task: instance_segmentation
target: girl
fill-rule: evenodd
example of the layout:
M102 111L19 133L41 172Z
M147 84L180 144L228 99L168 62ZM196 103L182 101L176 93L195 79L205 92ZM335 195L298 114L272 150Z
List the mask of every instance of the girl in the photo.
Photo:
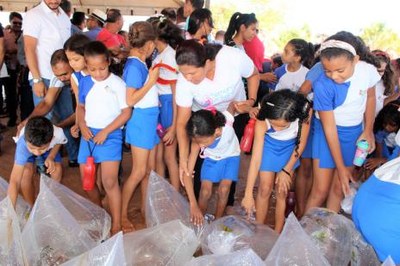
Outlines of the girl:
M256 36L258 29L257 30L258 22L254 13L248 14L244 14L237 12L232 15L229 24L224 37L225 39L225 44L229 46L234 46L240 49L245 52L243 45L244 41L250 41Z
M205 43L210 42L209 37L211 32L213 28L213 24L212 15L210 10L205 8L199 8L201 9L197 9L191 13L189 18L188 21L188 28L187 30L188 36L186 36L186 39L195 39L203 43Z
M156 130L159 113L157 87L155 86L159 73L159 68L154 68L148 71L145 61L154 51L156 37L152 25L147 22L136 22L129 28L129 37L131 48L129 56L124 67L123 76L128 88L126 97L127 103L130 107L135 107L131 118L126 125L126 142L131 145L132 159L132 170L130 175L123 185L122 196L122 228L124 232L129 232L135 229L133 225L128 219L128 205L132 195L139 183L142 182L142 214L144 210L148 177L150 170L155 168L155 148L159 141Z
M163 17L153 24L157 38L155 42L158 53L157 57L153 61L153 66L160 66L160 76L156 84L159 96L160 110L159 122L166 132L162 139L162 141L157 147L157 163L156 172L162 176L165 176L165 163L167 166L171 183L178 191L180 186L179 181L179 174L176 153L177 148L176 133L176 109L175 94L177 75L177 66L175 58L175 49L183 40L181 31L177 26L167 19Z
M376 109L375 113L377 116L379 112L387 103L397 99L400 95L394 91L395 84L394 81L394 74L393 70L391 66L391 61L389 56L384 52L380 50L375 50L371 52L378 60L379 64L377 68L378 72L382 79L376 84Z
M314 60L314 48L313 44L307 42L302 39L291 39L286 45L283 52L282 57L283 65L275 70L274 72L277 77L278 81L274 89L276 90L285 89L290 89L293 91L297 92L302 84L305 80L305 77Z
M306 209L322 206L327 198L327 207L332 210L339 211L343 193L350 193L349 183L352 179L353 161L357 140L366 140L369 144L369 153L375 149L375 142L373 132L373 124L375 112L375 84L381 79L375 66L368 63L377 63L360 39L348 32L342 31L332 36L322 43L320 49L320 61L324 70L324 74L320 75L312 85L314 93L314 107L317 112L314 124L313 149L312 153L313 159L313 186L308 200Z
M284 222L287 192L290 188L294 171L299 165L298 160L305 147L310 127L309 118L312 112L311 106L307 99L302 95L291 91L287 89L278 91L264 97L261 103L261 108L258 115L255 127L255 133L253 149L248 176L245 195L242 201L242 205L250 216L256 209L256 221L260 223L264 223L268 208L269 200L274 184L275 184L277 198L275 216L275 231L281 232ZM253 189L257 176L259 170L260 174L260 183L255 203L253 196Z
M201 170L201 188L198 203L195 198L191 176L185 176L183 180L190 202L190 213L191 221L196 225L201 225L203 222L203 216L207 209L209 200L212 193L213 183L219 183L217 207L215 217L219 218L223 216L227 202L232 180L237 182L240 162L240 153L239 142L232 127L234 118L228 111L220 112L211 106L208 110L200 110L193 113L187 124L186 128L187 134L192 138L191 151L189 161L189 168L191 172L193 171L199 151L201 157L205 158Z
M122 149L122 132L121 128L130 117L131 113L131 109L126 105L126 87L124 82L120 78L109 72L110 56L109 52L103 43L95 41L88 44L85 48L84 54L88 72L91 78L82 79L79 85L79 94L78 117L79 127L82 134L79 151L78 160L80 164L81 175L83 180L86 161L88 156L93 156L96 164L100 164L102 183L108 197L112 221L111 234L113 235L121 230L121 193L118 184L118 170L121 159ZM94 190L87 192L90 199L101 207L99 189L95 186Z

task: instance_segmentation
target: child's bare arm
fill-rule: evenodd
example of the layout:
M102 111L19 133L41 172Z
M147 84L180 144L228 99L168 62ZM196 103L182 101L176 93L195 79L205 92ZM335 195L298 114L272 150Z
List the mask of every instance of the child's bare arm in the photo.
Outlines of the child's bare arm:
M10 177L8 191L8 195L15 209L17 199L21 184L22 176L23 178L24 165L19 165L14 163L14 164Z

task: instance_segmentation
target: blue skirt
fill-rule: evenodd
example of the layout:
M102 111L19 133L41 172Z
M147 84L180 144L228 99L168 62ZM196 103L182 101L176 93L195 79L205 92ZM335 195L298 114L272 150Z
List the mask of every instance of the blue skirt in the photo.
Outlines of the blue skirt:
M360 188L357 193L354 200L352 210L352 216L355 226L362 234L368 243L372 245L381 261L384 261L390 254L396 265L400 263L400 203L400 185L382 181L372 175Z
M240 156L233 156L235 157L230 157L220 160L213 160L209 158L204 159L201 169L201 181L209 181L213 183L218 183L222 180L226 179L227 180L238 181L238 177L240 162Z
M285 140L285 141L275 139L266 134L264 140L264 144L263 151L262 160L260 168L260 172L280 172L282 168L286 165L290 158L295 148L296 139ZM294 166L293 170L299 166L299 160L297 160ZM285 169L289 171L291 169Z
M313 116L311 119L311 122L310 129L306 145L304 150L301 156L301 158L312 158L312 143L314 132L314 120L317 119Z
M159 95L160 107L160 118L159 120L164 129L168 128L172 125L173 121L173 96L174 95L170 94Z
M335 164L328 145L323 128L321 121L319 119L315 119L314 124L314 133L312 147L312 159L319 159L319 168L336 168ZM341 152L344 162L345 166L348 167L353 166L353 161L356 150L356 143L358 139L362 132L362 124L348 127L337 126L337 130L340 144Z
M81 136L79 151L78 156L78 163L85 164L88 156L90 156L92 150L92 155L94 158L95 163L99 163L107 161L122 161L122 129L117 129L109 134L105 142L101 145L96 144L92 141L87 141ZM89 128L94 136L103 129L97 129Z
M156 131L158 121L159 111L159 107L152 107L150 108L136 108L134 109L131 117L128 121L126 127L126 142L133 146L149 150L153 149L160 141Z

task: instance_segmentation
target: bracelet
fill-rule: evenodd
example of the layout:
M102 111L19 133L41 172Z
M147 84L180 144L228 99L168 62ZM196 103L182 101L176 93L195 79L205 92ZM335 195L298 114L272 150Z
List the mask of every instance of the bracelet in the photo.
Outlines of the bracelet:
M288 175L290 177L292 177L290 173L286 170L283 168L282 167L281 171Z
M252 100L255 104L256 100L257 99L255 99L251 97L252 98L250 98L247 100Z

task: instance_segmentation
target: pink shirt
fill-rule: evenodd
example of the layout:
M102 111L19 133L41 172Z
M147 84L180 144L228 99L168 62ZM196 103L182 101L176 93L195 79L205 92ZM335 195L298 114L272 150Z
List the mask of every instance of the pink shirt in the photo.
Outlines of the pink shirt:
M112 33L105 28L103 28L99 33L96 39L98 41L100 41L109 49L117 47L122 47L120 46L126 47L127 45L125 40L121 35L114 33Z
M264 56L264 45L261 41L256 35L250 42L244 42L243 45L245 49L247 55L251 58L255 65L258 70L258 71L262 72L263 68Z

